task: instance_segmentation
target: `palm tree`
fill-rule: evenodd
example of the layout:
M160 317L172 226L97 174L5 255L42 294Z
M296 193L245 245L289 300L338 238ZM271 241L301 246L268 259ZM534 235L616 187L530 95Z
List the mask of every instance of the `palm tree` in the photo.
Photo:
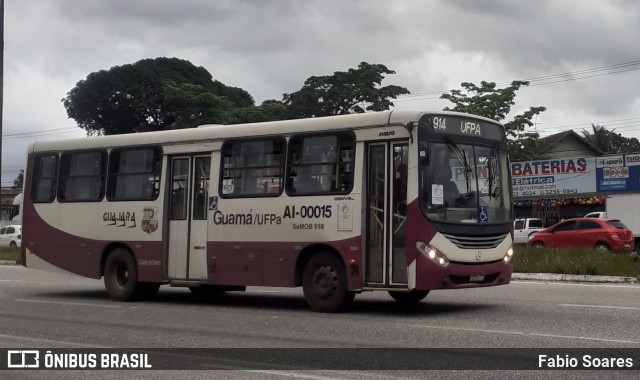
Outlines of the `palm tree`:
M593 134L583 128L582 133L583 137L591 143L602 151L606 153L616 153L611 151L612 146L611 142L611 135L615 129L610 131L603 126L592 124Z

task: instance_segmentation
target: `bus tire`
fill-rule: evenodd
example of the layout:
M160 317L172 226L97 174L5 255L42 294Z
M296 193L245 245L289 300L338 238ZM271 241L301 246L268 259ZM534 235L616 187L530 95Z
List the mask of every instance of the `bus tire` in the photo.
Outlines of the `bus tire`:
M423 291L413 291L409 292L393 291L388 292L391 297L398 302L404 304L414 304L419 302L423 299L429 294L429 290Z
M109 297L113 300L120 301L133 301L152 297L156 294L160 285L159 283L142 283L137 281L137 270L133 256L127 249L121 248L117 248L110 253L106 260L104 270L104 280L105 288Z
M348 291L346 271L342 262L337 256L327 252L320 252L312 256L305 266L303 273L303 290L305 299L313 311L329 313L343 310L354 300L355 292Z

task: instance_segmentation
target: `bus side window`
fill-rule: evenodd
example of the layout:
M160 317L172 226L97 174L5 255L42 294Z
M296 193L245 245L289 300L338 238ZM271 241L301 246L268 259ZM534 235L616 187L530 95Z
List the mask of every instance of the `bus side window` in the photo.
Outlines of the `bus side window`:
M259 152L254 149L250 144L243 144L242 149L242 159L243 167L248 168L243 171L242 180L241 193L244 195L251 195L263 192L258 190L258 180L259 170L254 168L260 165L260 157Z
M293 185L292 189L296 192L303 193L318 193L322 191L322 187L320 182L316 177L312 176L312 168L308 166L300 166L297 171L297 175L293 179Z
M94 151L73 151L65 153L61 156L58 199L61 201L72 202L94 202L101 201L104 195L104 183L107 172L106 168L107 154L105 150L96 150Z
M335 134L307 135L299 135L291 137L289 144L289 162L287 186L287 194L292 195L348 194L351 190L353 185L353 155L355 140L352 133L337 133Z
M159 188L162 154L160 148L156 147L140 147L127 149L116 149L112 150L110 156L109 179L107 186L107 200L114 201L155 200L159 194Z
M285 142L283 137L254 140L228 140L223 146L222 151L223 159L220 182L220 193L223 198L276 196L281 195L283 181Z

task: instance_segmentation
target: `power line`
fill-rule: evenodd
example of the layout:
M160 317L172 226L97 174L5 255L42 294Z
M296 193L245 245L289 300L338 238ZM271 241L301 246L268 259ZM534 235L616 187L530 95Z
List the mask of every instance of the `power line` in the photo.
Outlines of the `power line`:
M7 139L20 138L24 138L40 136L61 134L77 132L83 132L79 128L67 127L65 128L61 128L46 130L40 130L36 131L7 134L3 135L3 138Z
M563 82L574 81L578 80L592 78L607 75L622 73L631 71L640 70L640 66L636 68L616 71L612 72L602 73L585 76L574 78L567 78L559 80L541 83L537 83L531 84L528 86L531 87L545 85Z
M640 60L631 61L605 66L562 73L557 74L553 74L525 79L520 79L520 81L526 81L530 82L529 86L532 87L584 79L627 72L631 71L640 70ZM397 102L420 100L426 100L439 99L440 95L450 93L446 90L444 91L431 91L419 93L401 95L393 101ZM511 82L502 82L495 85L502 86L511 84ZM552 79L563 78L558 80Z
M562 77L567 77L601 71L622 68L620 67L636 66L640 65L640 60L636 60L623 63L616 64L595 68L586 69L569 72L562 73L524 79L522 80L531 82L534 81L542 81ZM624 71L614 71L606 74L613 74ZM636 70L640 69L640 67L628 70L625 71ZM506 82L503 84L508 84L511 82Z

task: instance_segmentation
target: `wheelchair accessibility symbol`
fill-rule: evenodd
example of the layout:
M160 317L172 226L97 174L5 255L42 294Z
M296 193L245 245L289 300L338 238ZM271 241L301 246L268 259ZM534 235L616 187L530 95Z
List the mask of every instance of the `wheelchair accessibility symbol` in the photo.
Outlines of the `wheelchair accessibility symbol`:
M489 220L488 206L479 206L478 209L478 216L479 222L483 223L487 223Z

